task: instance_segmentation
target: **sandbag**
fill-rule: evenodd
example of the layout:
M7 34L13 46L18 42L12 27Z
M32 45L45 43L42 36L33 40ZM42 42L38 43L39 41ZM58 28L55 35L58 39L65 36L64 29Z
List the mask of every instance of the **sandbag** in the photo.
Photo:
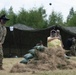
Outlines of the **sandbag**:
M27 64L29 60L26 59L22 59L24 60L20 61L20 63Z
M33 58L33 55L30 53L26 54L24 56L25 59L29 59Z
M30 53L34 55L35 55L35 49L32 49L28 51Z
M41 45L42 46L35 46L34 49L36 49L40 51L44 51L45 47Z

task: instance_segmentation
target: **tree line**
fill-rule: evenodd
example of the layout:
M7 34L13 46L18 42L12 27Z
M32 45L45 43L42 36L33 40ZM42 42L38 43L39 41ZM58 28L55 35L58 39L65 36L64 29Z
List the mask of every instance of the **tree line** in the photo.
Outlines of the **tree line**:
M54 25L69 26L76 26L76 11L74 11L73 6L70 10L69 13L65 22L63 21L63 17L62 13L58 13L54 11L53 10L51 14L50 12L50 14L47 20L47 17L46 10L42 7L31 9L33 10L26 11L26 9L22 8L21 9L18 13L16 13L14 12L12 7L10 7L10 8L7 12L5 8L4 8L0 11L0 15L5 14L6 14L9 19L10 19L6 24L6 26L11 26L18 23L33 27L34 28L45 28L49 26Z

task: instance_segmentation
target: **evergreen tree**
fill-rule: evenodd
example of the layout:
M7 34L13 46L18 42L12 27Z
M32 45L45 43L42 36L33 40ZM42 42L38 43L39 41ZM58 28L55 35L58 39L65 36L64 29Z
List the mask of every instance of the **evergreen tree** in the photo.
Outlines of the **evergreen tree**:
M7 12L4 7L0 12L0 16L5 14L6 16L7 14Z
M22 7L18 15L17 16L17 23L21 23L22 24L27 25L27 20L28 22L27 18L28 20L28 12L23 8Z
M69 16L68 14L66 25L69 26L76 26L76 13L73 8L74 7L72 7L69 12Z
M63 25L63 18L61 14L62 13L56 13L54 10L51 15L49 17L49 25Z
M74 16L74 11L73 6L70 10L69 14L67 18L67 22L68 21Z
M16 17L17 17L15 13L13 12L13 8L11 6L10 9L8 11L8 17L10 20L5 24L8 26L14 25L16 22Z
M45 24L47 24L47 20L45 19L46 15L46 12L44 8L43 10L43 7L38 8L40 9L30 10L29 13L29 21L28 19L29 23L28 21L29 24L27 25L30 25L34 27L35 28L44 28L48 25Z

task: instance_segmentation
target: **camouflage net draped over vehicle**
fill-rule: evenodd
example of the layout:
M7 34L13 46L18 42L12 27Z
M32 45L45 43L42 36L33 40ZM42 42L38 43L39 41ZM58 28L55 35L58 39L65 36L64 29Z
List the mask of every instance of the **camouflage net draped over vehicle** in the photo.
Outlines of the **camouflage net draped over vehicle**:
M61 47L55 48L54 47L50 48L45 47L44 51L42 51L36 50L35 53L35 57L29 60L30 61L26 64L16 63L18 64L13 65L13 66L10 71L11 73L18 72L27 72L40 71L46 71L60 69L71 69L76 68L76 64L74 62L70 61L70 59L65 58L64 54L65 56L65 50L62 48Z

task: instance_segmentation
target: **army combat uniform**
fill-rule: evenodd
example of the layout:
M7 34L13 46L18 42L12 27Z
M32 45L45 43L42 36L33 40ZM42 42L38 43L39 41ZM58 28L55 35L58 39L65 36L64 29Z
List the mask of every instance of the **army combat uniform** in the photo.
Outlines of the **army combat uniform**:
M72 54L76 56L76 39L74 38L72 38L72 46L70 47L71 51Z
M3 54L2 45L4 42L6 34L7 30L6 32L6 27L0 24L0 68L2 68L2 66Z

